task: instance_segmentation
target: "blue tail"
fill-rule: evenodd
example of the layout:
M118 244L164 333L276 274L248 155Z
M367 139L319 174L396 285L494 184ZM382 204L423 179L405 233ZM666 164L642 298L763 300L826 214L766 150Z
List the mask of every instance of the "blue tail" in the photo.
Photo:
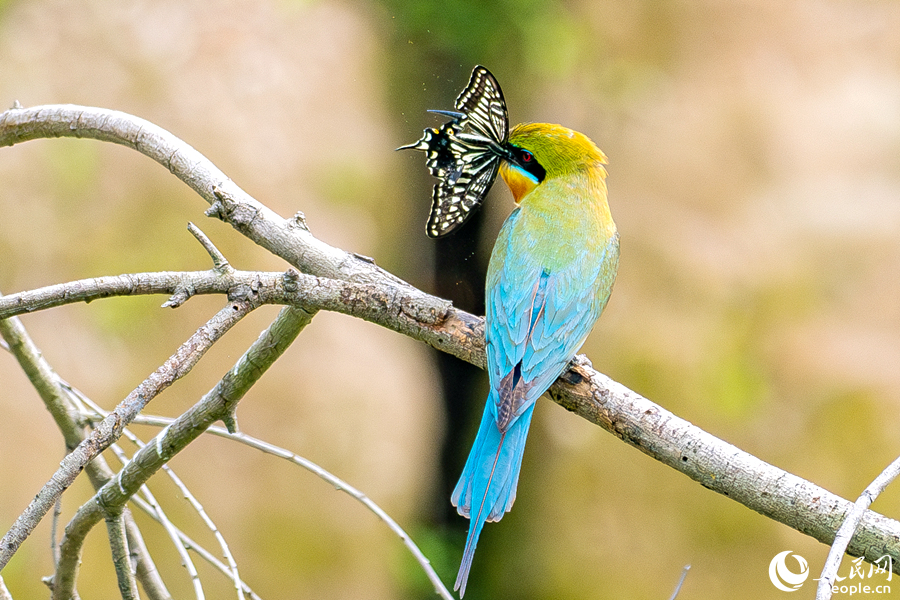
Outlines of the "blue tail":
M477 542L484 523L498 521L510 510L514 501L526 439L534 408L533 403L510 425L505 433L501 433L497 425L494 413L497 392L492 390L487 402L477 436L460 479L450 499L461 515L471 519L465 550L454 590L460 590L460 598L464 595L467 580Z

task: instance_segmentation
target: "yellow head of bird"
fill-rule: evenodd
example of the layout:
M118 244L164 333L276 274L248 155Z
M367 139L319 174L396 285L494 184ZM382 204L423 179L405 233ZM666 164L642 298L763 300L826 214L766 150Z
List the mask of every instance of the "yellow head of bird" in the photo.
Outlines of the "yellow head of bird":
M606 156L587 136L560 125L541 123L518 124L510 133L507 145L510 155L501 165L500 173L512 192L517 203L534 188L546 179L557 177L582 171L605 179L606 172L603 166L607 161Z

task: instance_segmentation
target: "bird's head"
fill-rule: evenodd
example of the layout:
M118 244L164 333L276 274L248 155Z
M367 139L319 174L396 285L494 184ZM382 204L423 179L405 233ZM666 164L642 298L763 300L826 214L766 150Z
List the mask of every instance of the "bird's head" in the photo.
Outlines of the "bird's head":
M603 166L607 161L606 157L589 138L582 134L560 125L540 123L527 123L518 125L512 129L505 147L504 159L500 167L500 173L512 192L517 203L533 189L545 180L580 172L603 178L607 175Z

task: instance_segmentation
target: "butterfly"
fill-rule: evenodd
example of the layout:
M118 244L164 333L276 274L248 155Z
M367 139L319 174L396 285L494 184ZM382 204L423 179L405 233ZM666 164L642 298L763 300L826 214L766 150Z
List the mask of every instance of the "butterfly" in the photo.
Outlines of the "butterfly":
M452 233L464 223L480 205L496 178L501 161L510 153L507 147L509 128L507 109L501 89L494 76L484 67L479 65L474 68L469 81L454 103L457 111L435 110L428 111L452 118L439 128L427 128L422 138L415 143L397 148L426 151L426 166L431 174L441 180L433 187L431 212L426 227L426 234L435 239Z

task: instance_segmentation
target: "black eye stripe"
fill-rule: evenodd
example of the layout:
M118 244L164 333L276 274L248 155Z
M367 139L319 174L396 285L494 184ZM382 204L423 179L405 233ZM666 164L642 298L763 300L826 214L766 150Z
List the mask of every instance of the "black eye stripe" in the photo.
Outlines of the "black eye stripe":
M508 147L509 151L507 155L508 160L523 170L527 172L536 178L538 183L542 182L546 175L546 171L536 158L533 153L525 149L509 144Z

